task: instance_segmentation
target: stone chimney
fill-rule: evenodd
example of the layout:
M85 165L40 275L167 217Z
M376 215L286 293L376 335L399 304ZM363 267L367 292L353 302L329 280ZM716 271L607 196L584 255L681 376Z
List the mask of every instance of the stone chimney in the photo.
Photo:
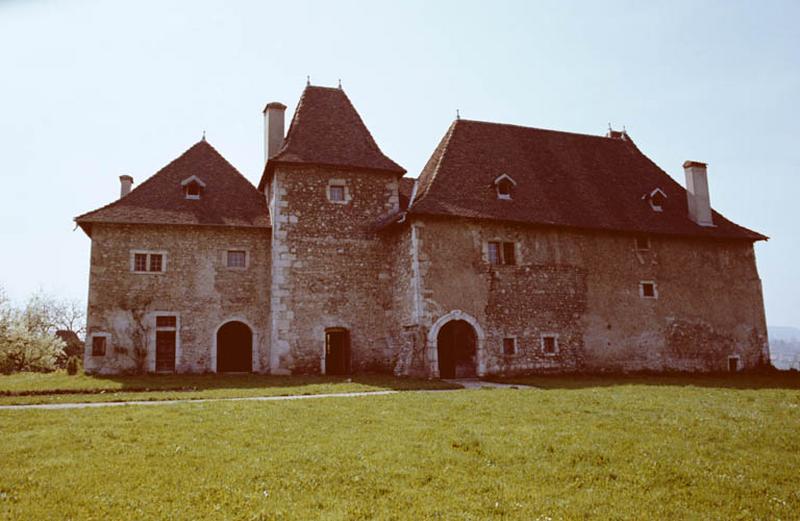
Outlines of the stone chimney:
M279 151L283 143L284 137L284 114L286 106L278 102L272 102L267 104L264 110L265 124L265 162Z
M685 161L683 165L685 175L689 216L693 221L702 226L714 226L713 222L711 209L707 175L707 164L694 161Z
M128 194L131 190L134 181L132 176L128 175L119 175L120 185L120 198L121 198Z

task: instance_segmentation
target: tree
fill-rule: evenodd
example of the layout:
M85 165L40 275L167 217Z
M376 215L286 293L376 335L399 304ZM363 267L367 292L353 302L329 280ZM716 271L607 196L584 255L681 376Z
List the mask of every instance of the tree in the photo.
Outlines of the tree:
M144 297L130 297L126 296L121 299L118 305L119 309L128 310L130 317L127 335L131 342L127 346L118 344L114 346L115 353L125 356L133 362L135 374L144 374L147 370L147 356L150 348L151 338L148 317L149 310L152 304L152 299Z

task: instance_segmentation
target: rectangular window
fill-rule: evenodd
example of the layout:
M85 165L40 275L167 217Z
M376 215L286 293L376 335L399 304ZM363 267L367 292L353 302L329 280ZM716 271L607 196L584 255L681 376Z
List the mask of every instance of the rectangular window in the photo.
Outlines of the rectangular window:
M557 337L554 335L542 335L542 346L543 352L547 355L554 355L558 353L558 348Z
M658 297L656 286L655 282L649 281L641 281L640 284L640 296L643 298L654 299Z
M510 337L503 339L503 355L512 355L516 354L517 350L516 342L516 338Z
M345 202L345 186L338 186L334 185L329 187L329 197L330 201L335 202Z
M488 256L488 260L490 264L497 265L501 264L501 243L497 242L489 242L487 252Z
M650 251L650 241L648 237L644 236L637 236L635 240L636 244L636 249L639 251Z
M105 356L106 352L106 348L107 338L104 336L92 336L92 356Z
M141 252L133 252L132 263L132 268L134 272L141 273L160 273L165 271L166 257L164 252Z
M147 271L147 254L143 254L137 253L134 257L134 271L141 272Z
M227 266L237 268L246 268L246 252L243 250L227 250Z
M162 262L163 256L160 254L150 254L149 259L149 272L159 272L163 271L162 268L163 264Z
M515 244L512 242L503 242L503 256L504 264L511 265L516 265L515 258Z
M487 258L490 264L497 265L516 265L515 243L509 242L490 241L487 245Z
M156 316L156 328L176 328L176 316Z

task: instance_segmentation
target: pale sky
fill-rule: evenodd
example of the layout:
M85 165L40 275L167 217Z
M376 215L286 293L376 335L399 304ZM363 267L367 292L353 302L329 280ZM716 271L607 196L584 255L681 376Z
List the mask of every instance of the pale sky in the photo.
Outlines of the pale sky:
M39 289L64 297L86 299L90 240L79 230L73 231L73 217L112 201L119 195L119 174L131 174L138 184L199 140L205 129L209 141L250 180L257 183L263 164L262 108L268 101L287 103L287 124L309 74L313 84L335 86L339 79L384 152L416 176L459 109L465 118L595 134L624 125L641 150L684 185L681 163L687 159L708 162L712 205L731 220L772 237L756 247L769 325L800 325L798 165L800 161L800 2L615 2L522 1L518 2L350 2L70 1L0 1L0 276L0 283L17 302Z

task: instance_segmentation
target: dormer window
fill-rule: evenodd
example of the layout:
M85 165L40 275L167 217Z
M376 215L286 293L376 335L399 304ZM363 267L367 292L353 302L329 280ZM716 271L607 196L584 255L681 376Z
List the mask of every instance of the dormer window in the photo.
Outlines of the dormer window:
M651 192L646 194L641 198L647 201L653 211L662 212L667 198L667 196L660 188L656 188Z
M516 183L511 177L506 174L502 174L494 180L494 184L498 199L505 200L511 200L513 190L516 185Z
M205 184L201 179L194 175L193 175L188 178L183 180L181 183L184 193L186 199L195 200L199 200L204 192Z

